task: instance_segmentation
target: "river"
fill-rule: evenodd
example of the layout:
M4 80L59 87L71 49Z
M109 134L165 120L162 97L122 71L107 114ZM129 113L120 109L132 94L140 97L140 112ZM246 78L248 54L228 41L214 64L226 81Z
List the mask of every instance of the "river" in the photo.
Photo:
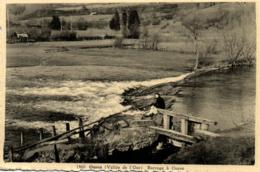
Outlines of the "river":
M255 105L256 83L256 72L255 68L243 67L245 68L241 68L215 74L207 75L196 78L189 82L188 86L182 88L183 90L178 96L177 100L173 107L175 111L184 113L188 113L214 120L218 122L217 126L212 126L210 130L222 130L229 129L235 127L240 124L247 122L254 122L255 116ZM251 127L254 128L254 125Z
M111 114L119 112L128 109L119 103L123 101L121 95L126 89L141 86L150 86L161 83L177 81L183 79L187 74L176 77L140 82L131 81L125 82L114 82L70 81L46 83L46 87L39 87L31 88L25 87L18 89L7 89L7 96L17 96L21 97L17 103L11 99L7 99L6 130L6 145L12 144L19 145L20 131L24 130L26 139L31 142L38 140L37 128L43 128L51 133L51 126L54 125L57 127L58 133L65 131L65 123L70 121L72 129L77 126L77 121L71 116L80 116L84 118L86 122L97 120L98 118L107 116ZM187 86L182 88L182 92L178 94L176 103L172 106L175 112L189 113L214 120L218 122L218 126L213 126L210 130L223 130L233 128L237 124L247 121L254 121L255 101L255 94L256 90L255 81L255 68L242 69L238 70L202 76L192 80ZM26 112L26 108L38 111L31 115ZM72 99L56 99L61 96L70 96ZM29 103L24 101L32 98L37 97L37 101L29 101ZM12 113L12 109L18 107L19 113ZM52 116L46 115L51 112ZM139 113L130 112L134 115Z

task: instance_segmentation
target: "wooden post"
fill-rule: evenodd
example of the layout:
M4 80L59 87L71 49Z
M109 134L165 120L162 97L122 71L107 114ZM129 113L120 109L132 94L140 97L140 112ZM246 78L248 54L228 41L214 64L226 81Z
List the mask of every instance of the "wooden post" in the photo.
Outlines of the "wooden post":
M57 135L55 126L52 126L53 130L53 136L56 136Z
M55 162L60 162L59 153L57 147L56 143L55 145L54 143L54 152L55 158Z
M57 149L57 145L55 143L54 146L54 150L55 162L60 162L59 155L59 153ZM56 136L57 135L55 126L52 126L53 130L53 136Z
M9 161L12 162L13 162L13 146L11 146L13 145L9 146L8 154L9 158Z
M79 135L80 139L84 139L85 137L83 125L83 122L81 118L80 117L78 118L79 122L79 131L80 129Z
M181 133L187 135L188 133L188 121L185 119L181 119Z
M23 131L21 131L20 136L20 146L23 146L24 144L24 136Z
M209 126L208 124L203 124L202 122L201 126L201 130L208 130Z
M42 140L43 138L43 129L41 127L39 130L39 140Z
M66 132L70 131L70 124L68 123L66 123ZM66 137L68 138L68 142L71 142L71 137L70 136Z
M170 117L168 115L164 114L163 115L163 128L166 129L170 129Z

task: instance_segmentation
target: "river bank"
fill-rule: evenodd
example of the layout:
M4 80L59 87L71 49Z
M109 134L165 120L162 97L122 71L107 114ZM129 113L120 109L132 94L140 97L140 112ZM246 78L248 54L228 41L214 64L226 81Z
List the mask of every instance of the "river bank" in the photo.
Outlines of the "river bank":
M150 95L159 92L166 101L166 108L182 113L190 113L198 116L215 120L219 123L217 126L210 127L210 130L219 133L220 137L203 141L174 153L162 161L166 163L195 164L242 164L253 165L255 153L255 132L254 128L255 110L255 69L246 65L234 68L227 66L205 72L189 75L192 76L178 82L162 84L147 88L146 87L127 90L124 94L125 98L124 104L131 104L136 109L149 109L149 105L154 101ZM225 142L227 144L221 144Z
M193 156L195 160L189 162L180 157L178 153L180 151L173 147L169 147L160 152L153 153L154 147L152 143L157 140L154 134L147 131L143 139L136 137L142 134L145 128L138 128L128 133L129 127L125 129L119 129L120 132L114 131L113 132L109 131L105 136L101 133L104 131L100 130L101 134L101 140L96 139L96 141L102 143L98 148L102 150L104 145L114 145L114 152L109 156L104 159L102 156L97 159L79 159L75 162L114 162L130 163L131 161L122 157L131 156L134 163L144 163L147 162L141 159L135 159L134 156L138 156L145 155L152 163L162 163L160 162L169 163L204 163L199 161ZM133 107L131 110L139 110L143 111L149 109L149 105L153 102L152 94L159 91L166 100L167 109L171 109L172 106L177 102L173 97L177 98L187 86L191 86L191 88L195 78L197 79L203 76L208 77L212 75L221 75L222 72L229 70L227 66L220 68L214 67L216 68L205 68L195 72L190 73L178 78L172 79L165 79L160 82L157 80L146 82L141 86L126 90L123 94L125 101L124 100L125 105ZM238 150L243 153L244 149L249 150L249 158L242 162L232 162L235 163L240 163L251 164L254 162L252 155L254 148L252 143L254 136L252 130L250 133L245 134L240 137L236 137L229 141L231 145L238 142L242 144L246 135L250 137L246 148L242 147ZM122 113L117 115L107 117L103 119L116 119L120 116L129 122L135 120L140 120L141 116L137 114L134 116ZM236 131L240 132L245 130L243 125L239 130L237 127L228 131L233 134L227 134L227 130L217 131L220 133L225 133L225 137L222 137L221 140L230 140ZM95 158L95 152L85 151L94 148L89 142L87 149L85 146L75 149L83 151L85 155L82 157L89 157L90 153ZM211 139L206 142L195 144L195 147L204 147L209 144L218 143L218 139L214 140ZM192 154L196 155L197 154L201 156L209 156L205 154L192 153L193 149L179 150L186 155ZM217 164L222 162L205 160L206 165L213 162ZM211 147L202 153L215 150L214 146ZM76 155L82 155L78 153L70 153L70 159ZM44 161L44 159L38 157L38 161ZM62 146L60 152L64 152ZM107 143L103 142L107 139ZM130 103L129 98L132 98ZM135 128L135 125L130 126ZM93 143L93 138L90 142ZM145 144L144 140L148 141ZM235 159L240 157L233 157ZM141 143L141 145L137 144ZM210 159L214 160L214 158Z
M6 128L5 146L12 145L16 147L20 145L20 131L23 131L27 142L34 142L39 140L38 136L38 129L44 128L44 137L50 137L52 130L51 126L55 125L58 133L65 132L65 123L69 122L72 129L78 126L77 117L81 117L84 122L90 122L101 118L105 118L113 114L129 109L130 112L124 115L140 116L140 111L144 111L148 109L149 105L153 100L153 93L160 92L166 100L167 108L176 107L177 105L187 101L180 102L184 88L190 88L191 83L181 81L186 75L190 75L195 78L202 72L211 73L211 70L218 70L219 65L199 70L195 74L191 72L194 64L195 59L192 54L184 54L169 52L158 52L142 50L118 50L115 55L115 49L92 49L87 51L83 49L70 49L65 52L48 51L46 48L36 45L33 47L37 49L38 55L31 54L30 46L16 47L18 45L12 45L8 50L8 57L7 61L8 65L7 71L6 114L5 122ZM219 55L217 58L212 58L216 65L220 63L222 59ZM197 106L187 105L191 110ZM40 65L40 61L45 62ZM190 102L196 102L191 99ZM188 76L185 80L189 80Z

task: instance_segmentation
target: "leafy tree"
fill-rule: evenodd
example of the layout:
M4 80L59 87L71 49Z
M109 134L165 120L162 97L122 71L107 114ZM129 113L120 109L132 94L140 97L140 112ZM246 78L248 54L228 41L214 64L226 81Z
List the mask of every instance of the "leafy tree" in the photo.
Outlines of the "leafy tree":
M49 29L50 28L54 30L60 30L61 28L61 24L60 20L58 16L54 16L53 15L52 20L49 25Z
M110 29L114 30L118 30L116 31L120 30L120 17L118 11L116 11L113 17L110 21L109 23Z
M124 26L128 25L127 24L127 13L125 9L122 13L122 21Z
M127 11L125 10L123 10L122 15L122 34L124 38L127 38L128 36L129 30L128 32L127 24L128 16L127 15Z
M129 13L128 21L129 37L132 38L139 38L140 33L139 31L140 21L139 16L137 10L130 10Z

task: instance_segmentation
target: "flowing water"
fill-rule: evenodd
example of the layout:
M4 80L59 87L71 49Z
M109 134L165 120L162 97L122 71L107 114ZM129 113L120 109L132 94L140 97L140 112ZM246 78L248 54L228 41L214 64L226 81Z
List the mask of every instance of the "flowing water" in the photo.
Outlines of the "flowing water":
M17 106L31 108L40 112L33 115L26 115L24 111L12 114L6 113L6 145L10 144L19 143L19 130L33 130L39 128L43 128L51 133L51 126L56 125L58 133L65 131L65 123L70 122L72 128L77 127L78 123L74 118L70 118L70 116L81 116L87 123L109 115L120 112L129 108L120 104L123 100L121 96L125 89L141 86L151 86L156 84L177 81L182 79L188 74L185 74L178 77L174 77L140 82L131 81L125 82L104 82L82 81L69 81L46 83L46 87L25 87L17 89L7 89L7 95L21 96L24 100L29 97L38 97L37 101L29 102L7 102L7 111ZM255 103L255 69L242 69L218 74L203 76L193 80L187 87L182 88L183 90L178 96L177 101L172 108L177 112L189 113L217 121L218 125L211 128L212 130L221 129L229 129L242 122L247 121L254 121ZM50 118L50 116L42 117L38 115L45 115L45 112L51 112L54 116L59 114L62 117L56 118ZM25 136L37 139L36 132L26 132ZM53 95L55 97L66 96L72 99L52 99ZM133 115L140 113L136 111L127 112Z
M157 84L178 81L183 79L188 74L184 74L179 76L160 79L156 79L147 81L107 82L95 81L69 81L45 83L46 86L42 87L25 87L17 89L7 89L7 95L12 96L20 97L19 101L13 102L12 99L7 99L6 128L6 144L18 144L20 135L19 131L25 129L30 131L35 129L44 128L48 132L52 132L52 126L55 125L58 133L65 132L65 123L70 121L71 128L76 128L78 124L77 120L72 118L78 116L82 117L85 122L92 122L115 113L121 112L126 110L130 107L121 105L121 102L123 102L122 93L129 88L144 86L148 87ZM33 135L35 135L35 132L24 133L33 140ZM134 115L141 113L136 111L129 111L128 113ZM12 114L12 108L20 109L18 111ZM35 101L25 101L23 100L32 99ZM33 111L33 113L29 115L29 111ZM37 140L38 136L34 136ZM65 100L64 97L68 97Z

